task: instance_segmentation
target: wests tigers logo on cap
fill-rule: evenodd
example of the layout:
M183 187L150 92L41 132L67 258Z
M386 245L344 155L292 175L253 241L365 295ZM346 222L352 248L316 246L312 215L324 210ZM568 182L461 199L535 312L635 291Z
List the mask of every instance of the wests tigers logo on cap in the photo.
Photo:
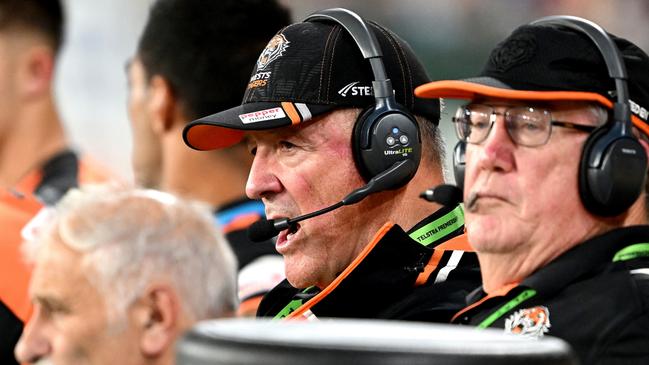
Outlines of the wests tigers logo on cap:
M528 63L533 59L536 53L537 45L535 35L527 32L522 32L513 36L512 36L498 46L490 55L489 61L494 69L503 73L514 67Z
M273 37L269 42L265 48L260 55L257 61L257 70L262 70L275 60L280 57L287 48L290 43L284 36L283 34L278 34Z

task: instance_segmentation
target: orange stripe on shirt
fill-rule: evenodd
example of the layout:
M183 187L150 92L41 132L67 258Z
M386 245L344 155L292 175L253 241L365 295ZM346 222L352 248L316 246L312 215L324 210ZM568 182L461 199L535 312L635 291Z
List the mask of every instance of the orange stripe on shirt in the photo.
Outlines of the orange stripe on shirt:
M395 224L391 222L387 222L381 227L372 240L343 272L335 278L333 282L302 306L285 318L290 319L300 318L305 312L309 310L335 289L367 256L374 248L383 237Z
M457 313L452 317L451 322L455 321L459 317L463 314L472 309L480 305L489 299L499 296L505 296L511 290L519 285L519 282L515 282L506 285L489 294L483 298L476 302L464 308Z
M471 252L473 251L472 247L469 245L466 233L455 237L435 247L433 254L424 268L417 278L414 286L419 286L425 284L432 273L438 266L444 253L448 251L458 250L462 251Z

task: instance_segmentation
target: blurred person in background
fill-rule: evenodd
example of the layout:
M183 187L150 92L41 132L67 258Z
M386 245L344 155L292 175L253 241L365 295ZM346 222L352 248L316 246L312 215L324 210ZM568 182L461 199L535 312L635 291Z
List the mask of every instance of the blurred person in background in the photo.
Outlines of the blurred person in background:
M12 352L24 326L24 322L28 320L32 310L27 293L30 271L21 258L20 251L20 232L22 228L44 206L30 194L22 194L6 189L0 189L0 303L0 364L17 364Z
M174 359L174 343L177 337L195 322L202 319L232 316L236 310L236 260L225 239L212 222L211 211L201 203L187 201L160 191L97 185L73 189L53 208L44 210L25 230L24 252L34 268L29 291L35 310L16 347L16 358L23 363L84 364L172 364Z
M276 248L284 256L287 279L266 295L259 308L258 315L278 318L305 318L335 317L401 319L445 322L464 304L464 295L480 283L477 261L463 237L463 211L457 203L433 208L418 196L429 185L443 182L442 164L444 149L437 125L440 113L439 100L422 101L414 99L413 88L429 81L424 69L406 42L387 29L373 22L364 22L353 12L329 9L338 16L347 19L353 29L370 29L357 36L367 40L373 33L379 42L372 44L382 51L381 71L372 67L346 29L331 21L306 21L283 28L272 38L257 61L240 106L191 122L184 130L185 143L197 150L219 150L245 139L254 160L246 185L247 196L264 201L269 221L254 226L250 233L257 239L277 235ZM289 224L286 219L310 213L337 202L356 189L352 199L359 204L340 207L327 214ZM382 72L391 80L374 79L373 74ZM364 136L372 141L368 147ZM362 191L375 192L367 196Z
M282 258L275 250L271 241L256 243L250 242L244 232L248 225L264 216L264 207L260 201L246 199L244 188L251 159L243 143L208 154L197 152L187 148L180 137L182 130L189 120L240 104L241 95L248 81L250 69L269 37L290 22L290 13L274 0L228 0L207 2L198 0L159 0L153 4L135 55L128 65L129 94L128 109L132 127L133 147L133 169L136 182L141 186L163 190L209 203L215 210L215 218L223 228L239 262L240 282L241 315L253 315L263 294L284 278Z
M65 136L63 124L58 114L54 98L53 86L57 58L63 43L64 17L62 6L58 0L0 0L0 231L0 265L2 272L0 285L0 362L7 364L15 363L12 349L31 310L27 295L27 285L30 273L19 257L20 229L44 205L54 204L66 191L82 182L105 180L109 174L85 160L80 161L78 154L72 151Z
M477 252L483 277L483 286L467 296L469 306L456 314L453 321L477 326L503 328L506 333L533 338L549 335L564 339L572 346L583 364L637 364L649 362L649 231L647 224L647 160L649 124L649 55L629 41L606 33L596 25L585 20L562 17L559 22L523 25L495 47L479 77L459 81L451 80L433 82L416 89L417 96L432 98L442 97L468 99L470 104L459 107L454 119L458 136L466 146L464 189L467 234L470 243ZM585 32L600 40L596 44Z

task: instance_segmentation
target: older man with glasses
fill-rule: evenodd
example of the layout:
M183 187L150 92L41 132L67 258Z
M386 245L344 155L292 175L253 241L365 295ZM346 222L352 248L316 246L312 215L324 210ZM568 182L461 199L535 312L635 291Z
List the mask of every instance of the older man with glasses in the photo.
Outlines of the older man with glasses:
M649 247L646 198L647 150L649 91L649 57L629 41L609 35L593 23L573 17L559 17L520 27L494 49L480 77L461 81L438 81L419 87L416 92L419 97L444 97L469 99L470 103L459 108L453 119L460 142L456 175L462 178L466 208L466 225L469 242L478 254L483 285L468 296L468 306L453 317L453 322L485 327L503 328L505 332L529 337L556 336L568 341L584 364L605 363L646 363L649 359Z

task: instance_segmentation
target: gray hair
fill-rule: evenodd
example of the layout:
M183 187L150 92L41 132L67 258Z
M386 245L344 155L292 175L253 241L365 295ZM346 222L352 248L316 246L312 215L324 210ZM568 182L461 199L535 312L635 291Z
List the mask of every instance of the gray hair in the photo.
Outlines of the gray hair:
M444 139L437 124L440 121L432 121L420 116L415 116L420 128L421 133L423 153L422 157L429 156L428 160L441 169L443 169L446 152L445 148L446 144Z
M608 110L598 104L590 103L587 108L589 112L593 115L596 125L597 126L601 126L605 124L608 120L609 116L609 114Z
M219 317L233 313L237 308L236 281L236 259L206 206L154 190L135 189L106 185L91 185L69 191L54 209L52 219L36 233L33 240L25 242L23 247L28 260L34 261L46 237L56 237L64 244L83 255L82 264L90 280L104 297L110 316L121 313L139 297L154 279L167 280L178 291L184 312L196 319Z

